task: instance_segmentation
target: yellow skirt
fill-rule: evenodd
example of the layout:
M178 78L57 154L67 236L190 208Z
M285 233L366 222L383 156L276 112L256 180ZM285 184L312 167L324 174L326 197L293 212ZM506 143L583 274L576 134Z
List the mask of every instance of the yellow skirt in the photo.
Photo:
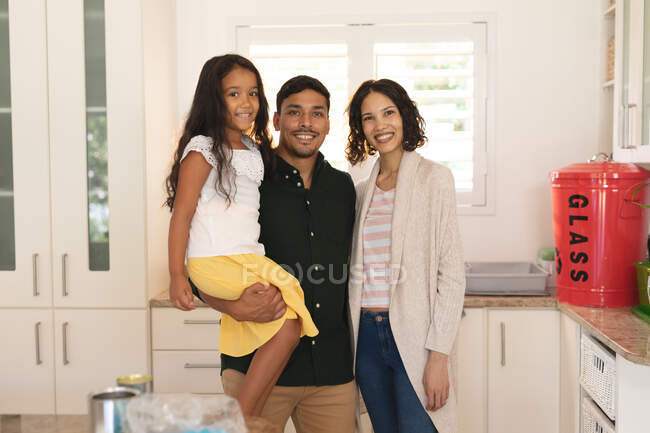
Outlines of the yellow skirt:
M266 285L270 283L278 287L287 307L286 312L282 318L268 323L243 322L237 321L226 314L222 314L220 333L220 351L225 354L238 357L249 354L264 344L275 335L287 319L299 319L301 324L301 337L305 335L312 337L319 333L304 303L304 294L297 279L269 258L256 254L241 254L237 255L194 258L188 258L187 270L190 278L202 292L221 299L232 300L239 299L245 288L259 281Z

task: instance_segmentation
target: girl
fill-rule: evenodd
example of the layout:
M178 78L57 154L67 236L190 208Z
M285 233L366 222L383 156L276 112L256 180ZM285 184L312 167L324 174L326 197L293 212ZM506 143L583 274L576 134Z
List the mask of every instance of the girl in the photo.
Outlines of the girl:
M184 262L187 255L187 274L202 292L220 299L236 300L245 288L257 282L278 286L287 307L283 318L267 323L239 322L226 314L222 314L219 351L230 356L243 356L257 350L237 399L244 415L259 415L269 394L302 335L315 336L318 332L304 303L304 296L298 281L277 264L264 256L264 247L258 241L260 230L258 222L259 187L264 176L264 163L270 160L271 140L268 130L268 108L259 72L250 61L240 56L230 54L209 59L201 71L191 109L176 151L174 165L167 180L168 198L166 203L173 211L170 223L169 238L170 296L176 304L180 298L191 299L191 289L184 272Z
M363 269L363 278L351 279L349 291L350 309L356 346L356 375L375 433L435 432L450 433L457 431L454 393L449 381L450 356L460 321L465 289L464 269L456 212L454 180L448 168L423 158L413 150L424 144L423 120L414 103L398 83L384 79L365 81L354 94L348 108L350 130L346 152L352 166L379 152L379 157L368 179L357 185L357 213L351 255L352 268Z

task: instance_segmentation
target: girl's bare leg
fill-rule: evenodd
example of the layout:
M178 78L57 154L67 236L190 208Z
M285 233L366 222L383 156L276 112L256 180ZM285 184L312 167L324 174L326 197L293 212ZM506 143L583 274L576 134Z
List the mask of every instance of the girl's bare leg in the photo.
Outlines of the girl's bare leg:
M299 342L301 329L299 319L287 319L278 332L267 342L259 348L254 356L244 380L242 387L237 398L244 416L259 416L271 390L285 366L291 354Z

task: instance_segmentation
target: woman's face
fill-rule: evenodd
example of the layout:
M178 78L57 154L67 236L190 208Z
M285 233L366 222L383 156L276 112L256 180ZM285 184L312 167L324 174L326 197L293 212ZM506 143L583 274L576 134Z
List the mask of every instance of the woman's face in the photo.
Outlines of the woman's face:
M227 108L227 128L231 130L242 132L250 129L257 115L259 108L258 86L256 77L254 73L244 68L237 66L230 71L222 80L222 92Z
M362 102L361 107L361 119L364 135L369 144L376 148L381 155L403 150L403 125L402 118L397 107L391 99L382 93L376 92L370 92Z

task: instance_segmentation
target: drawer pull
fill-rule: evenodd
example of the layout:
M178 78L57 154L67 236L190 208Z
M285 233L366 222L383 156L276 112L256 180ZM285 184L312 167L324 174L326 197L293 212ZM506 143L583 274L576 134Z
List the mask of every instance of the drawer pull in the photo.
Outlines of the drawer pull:
M505 323L501 321L500 325L501 343L501 366L506 366L506 330Z
M221 324L221 320L220 319L218 320L184 320L183 324L190 325L194 324L203 325L217 325Z
M63 357L63 365L67 365L70 363L68 357L68 347L67 343L68 337L68 322L64 322L62 325L62 333L63 337L62 340L63 350L62 349Z
M221 368L221 364L211 363L185 363L184 366L185 369L216 369Z
M36 365L38 365L42 364L40 348L40 331L41 323L40 321L35 324L35 336L36 358Z

